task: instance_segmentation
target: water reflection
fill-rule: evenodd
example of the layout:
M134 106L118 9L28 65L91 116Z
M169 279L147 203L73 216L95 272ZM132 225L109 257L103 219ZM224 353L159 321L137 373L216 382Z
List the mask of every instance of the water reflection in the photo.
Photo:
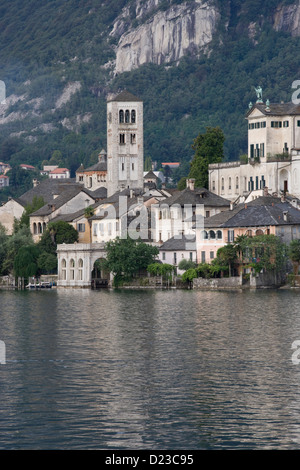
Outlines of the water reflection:
M299 448L299 401L300 367L291 362L293 340L300 339L299 291L221 292L175 291L117 291L59 290L46 292L1 292L0 337L7 346L7 364L1 367L0 448L67 449L163 449Z

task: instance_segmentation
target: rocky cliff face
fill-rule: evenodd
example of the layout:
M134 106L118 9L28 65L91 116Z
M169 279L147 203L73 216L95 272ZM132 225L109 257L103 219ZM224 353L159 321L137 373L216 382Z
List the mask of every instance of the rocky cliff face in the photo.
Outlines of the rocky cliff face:
M289 33L293 36L300 36L300 0L299 0L290 5L282 5L277 8L274 14L274 29L277 31L281 31Z
M130 13L128 8L124 10L122 16L118 18L114 25L111 35L120 38L116 50L116 57L115 72L120 73L134 69L145 63L166 64L175 62L185 55L191 53L195 56L211 42L220 15L216 8L209 3L201 0L187 2L180 5L172 5L168 10L162 11L158 10L160 0L149 0L145 2L137 1L135 13L136 19L142 23L133 30L128 19Z

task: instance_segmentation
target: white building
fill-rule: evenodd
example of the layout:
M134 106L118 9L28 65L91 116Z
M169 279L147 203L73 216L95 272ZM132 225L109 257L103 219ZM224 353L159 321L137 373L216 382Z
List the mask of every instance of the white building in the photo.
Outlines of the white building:
M246 117L248 124L248 163L238 161L213 164L209 165L209 189L213 192L232 201L245 197L252 199L263 195L263 188L268 188L269 193L277 195L281 193L288 193L296 197L300 197L300 106L292 103L270 104L267 100L265 104L259 101L249 109Z

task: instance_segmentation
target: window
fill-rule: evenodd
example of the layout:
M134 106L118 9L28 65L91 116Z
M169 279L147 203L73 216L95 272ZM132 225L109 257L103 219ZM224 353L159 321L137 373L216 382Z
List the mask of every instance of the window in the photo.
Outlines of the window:
M228 230L228 242L233 242L234 240L234 230Z
M75 263L74 259L71 259L70 262L70 279L73 280L75 279Z
M119 140L120 145L124 145L125 143L125 135L123 132L121 135L120 133Z
M206 215L204 216L209 217L210 217L210 211L206 211Z
M193 259L193 253L191 252L190 251L189 256L190 261L194 260Z
M78 232L85 232L85 223L79 223L77 227Z
M256 190L260 189L259 188L259 179L257 175L256 178L256 183L255 181L256 186Z
M177 264L177 254L178 253L174 252L174 264Z
M297 126L300 127L300 120L297 120Z
M165 260L166 258L166 254L164 251L162 254L162 260Z
M264 157L264 143L261 143L260 146L260 156L263 157Z
M96 236L97 235L97 231L98 225L99 224L95 223L93 225L93 235Z
M129 116L129 110L126 110L125 113L125 123L129 123L130 121L130 116L129 118L130 114Z
M250 147L250 158L253 159L254 157L254 144L251 144Z
M66 260L64 259L63 258L61 263L62 269L62 279L65 280L66 280Z
M131 123L135 123L136 121L136 114L135 110L132 110L131 113Z
M212 186L212 190L215 191L215 182L213 179Z
M216 235L214 231L212 230L210 230L209 233L209 238L211 239L215 239L216 237Z
M205 263L205 251L201 251L201 263Z
M283 127L289 127L289 121L283 121Z
M131 134L130 137L130 142L131 144L135 144L136 142L136 134Z
M239 179L240 178L236 177L236 189L239 189Z
M124 112L125 111L121 110L119 112L119 123L124 123Z
M276 128L281 128L282 126L282 122L280 121L271 121L271 127Z
M230 191L231 189L231 177L229 177L229 182L228 187Z
M264 122L261 122L261 126L262 128L266 128L266 121L262 121Z
M132 171L134 171L134 163L132 163Z
M121 164L122 171L124 171L125 167L124 163Z
M210 259L214 259L214 251L210 251Z
M221 181L221 190L224 191L224 178L222 178Z
M80 258L78 261L78 276L79 280L83 280L83 260Z
M217 239L222 239L222 231L220 230L219 229L216 233Z
M112 228L111 223L108 223L108 235L111 235L112 233Z

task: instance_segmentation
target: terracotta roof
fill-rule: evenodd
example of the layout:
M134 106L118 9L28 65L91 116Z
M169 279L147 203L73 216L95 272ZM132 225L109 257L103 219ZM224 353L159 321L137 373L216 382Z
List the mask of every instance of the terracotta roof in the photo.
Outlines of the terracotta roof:
M60 174L64 173L69 172L69 169L65 168L57 168L53 170L49 173L52 174Z

